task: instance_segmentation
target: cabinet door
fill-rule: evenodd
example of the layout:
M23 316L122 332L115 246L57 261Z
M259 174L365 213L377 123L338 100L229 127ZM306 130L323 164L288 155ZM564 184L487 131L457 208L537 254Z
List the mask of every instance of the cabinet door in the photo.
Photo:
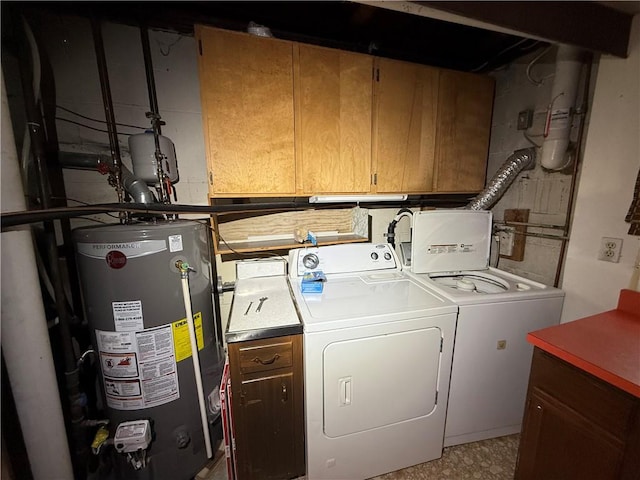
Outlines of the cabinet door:
M476 192L484 189L490 133L494 86L494 81L491 77L452 71L442 70L440 74L438 104L435 192Z
M195 27L200 50L199 64L205 145L208 160L209 190L211 195L295 194L295 179L293 89L293 44L290 42L200 26Z
M302 335L288 336L242 342L232 342L228 344L229 354L234 424L235 428L236 454L239 480L292 478L301 476L305 474L303 397Z
M236 445L241 479L275 479L288 478L298 475L294 458L294 453L299 446L295 443L296 435L293 384L293 372L288 372L258 379L242 381L238 410L234 411L234 417L242 420L236 422Z
M376 192L393 192L416 193L432 191L434 160L439 70L430 67L387 59L378 59L375 78L373 161L376 177Z
M529 399L525 416L516 474L516 480L560 479L565 480L616 480L620 478L624 451L623 442L564 404L541 391L535 391Z
M299 165L298 188L303 194L324 193L362 193L370 191L371 147L372 69L372 56L300 44L298 48L299 55L296 67L296 151Z

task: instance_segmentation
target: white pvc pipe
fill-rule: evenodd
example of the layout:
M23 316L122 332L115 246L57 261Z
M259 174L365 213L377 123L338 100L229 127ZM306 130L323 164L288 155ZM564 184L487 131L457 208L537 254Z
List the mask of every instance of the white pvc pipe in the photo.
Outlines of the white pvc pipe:
M181 279L184 302L189 333L194 371L197 390L200 413L204 436L207 455L207 459L213 457L209 427L207 419L206 411L199 359L198 349L191 304L188 278L188 274L182 274Z
M59 394L40 289L30 227L21 227L3 233L0 265L2 285L1 294L1 343L32 473L35 480L73 479L73 474ZM2 212L23 211L26 207L13 131L3 76L0 74L2 103L1 112L1 200Z
M582 51L574 46L559 45L556 59L556 67L544 135L545 136L540 159L541 166L551 170L561 170L567 167L570 161L566 159L566 154L569 143L578 85L582 68Z

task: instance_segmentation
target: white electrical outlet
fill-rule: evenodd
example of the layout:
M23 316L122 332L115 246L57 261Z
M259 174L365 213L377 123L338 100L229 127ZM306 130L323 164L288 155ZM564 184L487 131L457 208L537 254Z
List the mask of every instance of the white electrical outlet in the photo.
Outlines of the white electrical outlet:
M507 256L512 256L513 252L515 237L515 227L506 226L499 232L500 246L500 255Z
M618 263L620 257L623 239L606 237L602 237L599 251L598 256L599 260L611 262Z

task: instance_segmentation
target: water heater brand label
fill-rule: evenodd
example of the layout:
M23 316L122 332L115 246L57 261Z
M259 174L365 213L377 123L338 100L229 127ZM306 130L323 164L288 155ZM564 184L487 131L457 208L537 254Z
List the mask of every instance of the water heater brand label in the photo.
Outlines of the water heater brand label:
M105 259L110 251L117 251L123 254L130 259L157 253L167 250L167 245L165 240L141 240L143 241L127 242L99 243L77 243L77 250L79 254L92 258L101 259Z
M118 269L122 268L126 265L127 261L127 257L121 252L116 250L111 250L113 251L108 252L105 258L106 261L109 266L114 269Z

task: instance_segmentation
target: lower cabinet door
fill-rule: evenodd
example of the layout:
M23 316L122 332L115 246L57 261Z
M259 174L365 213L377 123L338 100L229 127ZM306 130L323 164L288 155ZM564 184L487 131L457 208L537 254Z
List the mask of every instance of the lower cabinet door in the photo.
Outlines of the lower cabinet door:
M238 406L233 415L236 420L236 449L241 480L252 479L279 479L295 477L297 473L295 450L300 448L296 443L293 373L284 373L252 380L242 381L238 397L234 392L234 403Z
M540 390L536 389L529 398L523 428L515 480L619 480L624 454L624 443L586 418L553 397Z

